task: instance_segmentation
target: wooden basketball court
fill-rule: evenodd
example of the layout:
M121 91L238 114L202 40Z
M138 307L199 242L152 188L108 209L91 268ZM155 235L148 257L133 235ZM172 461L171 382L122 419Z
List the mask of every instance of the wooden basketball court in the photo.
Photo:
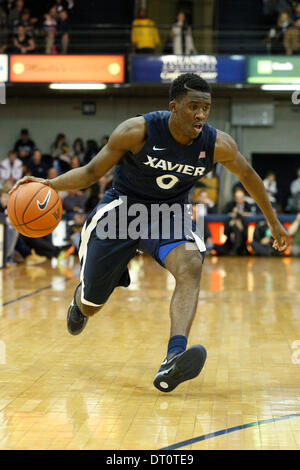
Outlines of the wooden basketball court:
M129 289L118 288L99 315L91 318L82 335L71 337L66 330L66 310L78 281L79 267L77 258L69 257L60 266L52 267L50 262L36 266L14 266L0 271L1 308L0 313L0 449L190 449L300 449L300 260L287 258L206 258L197 315L191 333L189 345L201 342L209 352L206 364L199 378L182 384L172 393L165 395L153 387L152 380L165 355L169 332L168 308L174 284L173 278L149 257L137 257L130 264L132 283Z

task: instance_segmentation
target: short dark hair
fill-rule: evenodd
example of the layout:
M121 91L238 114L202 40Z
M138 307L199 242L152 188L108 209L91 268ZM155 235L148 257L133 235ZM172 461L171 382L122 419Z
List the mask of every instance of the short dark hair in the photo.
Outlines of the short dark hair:
M187 94L189 90L185 86L185 85L189 88L195 90L205 92L211 94L211 88L207 81L198 75L194 73L186 73L178 76L172 83L170 87L169 94L170 101L171 101Z

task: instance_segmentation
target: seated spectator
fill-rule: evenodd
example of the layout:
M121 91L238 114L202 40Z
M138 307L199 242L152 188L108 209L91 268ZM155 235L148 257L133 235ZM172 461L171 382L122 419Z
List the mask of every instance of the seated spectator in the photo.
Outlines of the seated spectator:
M286 210L289 212L299 212L300 210L300 166L297 171L297 175L298 177L294 180L292 182L290 186L290 190L291 196L289 199L288 204Z
M64 197L63 202L63 208L66 212L66 215L69 219L74 217L74 214L78 212L83 212L85 207L85 203L87 198L85 194L81 191L75 190L71 190L73 191L68 191L68 193L66 197Z
M251 214L251 206L245 199L245 193L240 187L236 187L234 190L234 199L227 204L225 208L224 213L228 214L232 217L238 215L243 217L252 215Z
M79 211L74 214L73 220L69 222L68 227L70 231L69 236L77 252L79 251L80 242L81 236L81 231L86 219L86 215L83 211Z
M19 23L21 18L22 13L24 8L24 0L16 0L15 5L10 10L8 14L8 23L11 29L13 29L13 26Z
M17 152L18 156L23 162L25 164L32 155L35 145L34 141L30 138L29 133L27 129L22 129L21 132L21 138L17 140L16 144L15 142L14 150Z
M286 53L286 55L294 55L299 53L300 47L300 18L299 18L288 28L285 34L284 39L284 45Z
M58 172L56 168L54 167L50 167L48 170L47 179L52 179L57 177L58 176ZM68 192L66 191L58 191L58 194L62 200L63 199L68 195Z
M8 157L0 162L0 179L3 180L7 180L11 178L15 181L19 180L22 177L23 173L23 165L22 161L18 158L17 157L17 152L13 150L9 152Z
M153 54L156 48L160 43L159 34L154 22L147 17L146 9L141 8L139 11L138 16L132 23L131 37L131 41L134 53L149 54Z
M19 234L18 233L11 224L7 216L6 215L5 234L6 240L4 248L5 250L5 258L6 262L12 261L20 263L24 261L22 257L18 254L15 254L15 248L18 238ZM7 205L9 197L8 190L10 189L3 188L0 192L0 213L7 215Z
M71 153L71 157L76 156L79 158L80 164L80 165L83 164L85 152L83 141L81 138L76 138L73 144L72 150Z
M20 253L25 259L29 256L34 254L40 257L44 257L43 261L47 260L45 259L57 258L60 254L61 251L59 247L54 246L51 240L51 234L45 237L39 238L30 238L23 235L20 235L17 242L16 246L16 250L20 252Z
M20 24L17 28L17 33L13 38L13 52L16 54L27 54L28 52L32 52L36 49L36 45L34 40L32 36L28 33L26 33L25 28L21 25Z
M25 30L26 33L30 33L33 34L35 25L38 21L38 18L35 18L31 17L29 9L24 9L21 15L20 19L18 23L16 23L16 30L13 32L16 32L17 28L17 26L23 26Z
M241 188L237 187L234 191L234 200L227 204L224 212L230 216L230 220L225 222L224 233L227 237L226 241L224 245L215 245L215 248L218 254L223 255L247 255L248 253L246 245L247 237L247 224L244 217L251 215L251 206L245 199L245 193Z
M266 41L269 53L274 54L286 54L285 45L285 36L286 32L291 25L291 20L287 12L281 12L278 17L277 25L271 28L267 37L265 40Z
M36 177L47 179L48 167L44 161L42 161L42 155L40 150L39 149L35 149L33 153L33 155L30 159L27 164L27 170L26 174Z
M266 175L266 177L263 181L264 185L270 201L273 207L276 207L277 203L277 201L276 197L278 192L276 179L276 175L273 171L269 171Z
M70 168L70 169L79 168L81 166L80 163L79 157L76 155L75 155L71 157Z
M54 163L57 165L58 165L58 170L60 174L65 172L69 170L70 169L71 159L71 153L70 149L68 145L63 145L61 154L59 156Z
M99 148L97 143L95 140L89 139L87 142L86 152L84 158L84 164L86 164L90 162L94 156L96 156L99 151Z
M58 12L57 26L56 35L56 41L57 49L59 49L62 55L63 54L67 54L69 45L69 41L70 23L67 10L64 9Z
M293 1L293 7L291 15L292 19L294 22L300 19L300 2L298 1Z
M202 204L203 206L204 216L211 213L215 213L216 211L215 204L208 196L208 192L204 189L202 189L198 194L198 195L194 200L193 202L196 204Z
M54 143L51 146L51 154L53 158L55 158L59 157L62 153L63 147L66 145L68 145L66 139L65 135L61 133L59 133L56 138Z
M193 39L192 30L190 26L188 25L185 13L181 11L178 13L176 22L173 26L171 30L170 37L172 40L172 53L176 55L182 55L195 54L196 50Z
M43 24L46 35L45 53L48 54L56 53L55 40L57 28L57 11L55 6L52 6L48 12L48 13L44 15L44 22Z
M257 223L255 229L252 243L251 244L252 250L253 248L254 255L259 256L275 256L281 253L273 248L273 244L274 240L272 237L271 232L267 223L265 219Z
M296 219L292 222L288 228L288 233L292 238L292 243L290 251L291 256L300 256L300 212L297 213Z

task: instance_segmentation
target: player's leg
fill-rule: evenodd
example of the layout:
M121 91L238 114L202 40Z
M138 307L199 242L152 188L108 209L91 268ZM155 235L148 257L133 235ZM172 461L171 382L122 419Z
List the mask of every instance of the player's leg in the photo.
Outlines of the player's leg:
M170 332L170 336L181 335L188 336L196 311L199 293L203 259L203 257L197 248L191 250L187 249L186 243L181 243L168 253L164 260L164 264L167 270L174 276L176 283L171 302L170 309L170 317L171 323ZM190 241L187 245L191 246ZM196 244L192 243L193 247Z
M136 252L136 241L128 239L118 239L115 237L110 238L109 236L102 238L99 228L106 215L114 210L116 211L116 221L118 216L118 200L114 198L112 194L108 192L105 197L104 204L95 209L88 218L82 230L79 254L81 265L80 282L75 291L73 299L69 307L67 319L67 324L68 330L71 334L76 335L80 333L85 327L89 317L100 311L117 285L126 287L130 284L130 280L127 265Z
M187 341L191 326L195 316L198 300L203 259L203 255L199 251L194 243L186 242L177 245L169 252L163 260L164 265L168 271L172 273L175 278L176 284L173 294L170 307L170 316L171 324L167 355L154 379L154 385L160 390L166 392L171 391L182 382L193 378L197 376L203 368L206 358L206 349L201 345L196 345L186 349ZM187 244L192 247L196 249L187 249Z

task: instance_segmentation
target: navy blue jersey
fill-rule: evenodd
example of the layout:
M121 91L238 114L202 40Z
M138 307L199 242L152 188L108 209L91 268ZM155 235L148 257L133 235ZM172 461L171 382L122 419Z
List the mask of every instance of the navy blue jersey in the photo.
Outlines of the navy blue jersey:
M213 164L216 135L216 129L206 122L199 136L189 146L182 146L171 135L168 124L170 112L166 111L156 111L144 115L147 129L147 138L143 147L135 156L130 152L125 153L116 166L113 187L119 192L133 199L151 202L163 201L172 203L176 201L187 202L188 192L200 178L212 170Z

